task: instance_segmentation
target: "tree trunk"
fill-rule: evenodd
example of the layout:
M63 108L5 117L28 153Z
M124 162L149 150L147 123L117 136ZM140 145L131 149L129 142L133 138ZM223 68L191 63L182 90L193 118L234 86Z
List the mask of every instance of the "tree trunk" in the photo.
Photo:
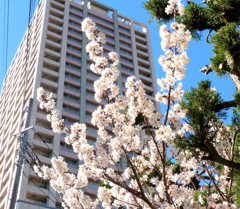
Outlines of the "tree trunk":
M229 74L233 81L238 91L239 89L240 91L240 79L237 75L233 74Z

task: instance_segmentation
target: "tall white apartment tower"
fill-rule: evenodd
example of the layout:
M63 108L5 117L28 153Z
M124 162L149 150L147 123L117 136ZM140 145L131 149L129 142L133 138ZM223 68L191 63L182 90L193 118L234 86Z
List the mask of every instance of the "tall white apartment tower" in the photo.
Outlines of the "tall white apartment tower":
M111 8L96 1L82 0L43 0L39 4L5 77L0 98L0 209L16 208L21 209L33 209L56 208L61 206L59 197L53 189L49 187L48 183L40 180L31 168L31 157L27 155L27 160L23 165L21 169L17 169L19 143L24 139L32 146L32 150L41 162L50 165L50 159L54 154L63 156L72 172L76 172L79 164L77 156L68 145L64 144L64 136L52 132L50 124L46 119L46 113L39 108L36 98L36 89L41 86L46 90L52 93L57 102L57 108L61 111L61 115L65 120L66 124L69 125L75 122L86 123L88 132L87 136L89 143L93 143L97 136L97 129L91 125L91 114L99 104L94 99L93 82L97 79L96 75L89 70L90 61L84 49L88 41L81 29L81 22L85 17L90 17L97 23L98 29L106 34L107 43L104 47L105 52L116 51L120 56L119 69L121 73L117 83L124 93L124 84L127 77L133 75L143 81L148 99L154 100L154 96L157 90L154 71L149 33L147 26L129 18L119 14L116 9ZM92 194L98 185L93 181L86 190ZM30 126L34 127L27 131L23 131ZM17 204L11 204L15 199Z

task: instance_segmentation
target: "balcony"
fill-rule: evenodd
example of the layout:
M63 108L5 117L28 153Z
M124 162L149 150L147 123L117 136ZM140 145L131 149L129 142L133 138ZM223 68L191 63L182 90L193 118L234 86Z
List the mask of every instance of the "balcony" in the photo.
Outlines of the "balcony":
M51 23L61 28L62 28L63 24L63 20L55 16L51 15L49 15L49 23Z
M80 58L76 56L70 55L72 54L67 54L66 58L69 60L73 61L77 63L81 63L81 58Z
M43 68L42 71L44 73L47 75L47 74L51 76L56 78L55 82L57 82L57 78L59 75L59 73L49 69L45 68Z
M64 87L68 89L76 92L80 92L80 83L78 86L72 85L68 83L69 84L65 84Z
M70 11L73 12L75 12L77 14L82 14L83 13L82 9L78 8L75 7L71 5L70 7Z
M48 31L47 38L46 39L56 43L59 44L61 44L61 39L62 41L61 37L62 38L61 36L54 33L50 31Z
M64 142L60 142L60 150L62 150L68 152L75 153L73 150L72 146L70 145L65 144Z
M65 73L65 78L67 78L76 82L80 82L81 80L82 79L78 76L72 75L68 73Z
M80 98L74 97L68 94L64 94L64 97L63 98L68 101L75 103L80 104Z
M131 37L123 34L121 33L119 33L119 37L124 40L126 40L130 45L131 43Z
M38 130L47 134L51 134L53 133L52 130L51 125L48 121L44 121L40 119L37 118L36 122L35 126L36 125Z
M58 83L52 81L45 78L43 78L41 79L41 83L42 83L46 85L51 87L56 88L58 87Z
M64 15L59 12L58 13L58 9L57 11L55 10L56 11L50 10L50 15L56 17L57 19L62 20L64 16Z
M47 158L51 158L52 156L52 150L51 150L48 148L46 148L46 144L43 148L42 146L40 147L39 147L35 145L34 144L33 150L37 155L42 156Z
M51 6L50 12L51 11L52 11L59 14L64 15L64 14L63 10L59 9L61 10L55 8Z
M63 0L54 0L54 1L59 3L60 4L64 5L65 3L65 1Z
M75 47L71 45L67 45L67 50L74 53L78 53L80 56L82 52L82 48Z
M125 42L120 40L120 47L125 47L127 49L131 49L132 51L132 46L129 41L128 43Z
M121 71L125 71L123 72L125 73L129 76L133 75L134 73L134 69L129 67L127 67L123 65L121 67Z
M54 61L59 62L60 58L60 49L58 49L55 47L50 47L52 46L47 45L45 49L45 53L46 53L44 56ZM48 46L48 49L47 47Z
M130 34L130 29L123 27L120 26L118 27L119 31L123 32L127 34Z
M82 21L83 20L82 16L77 15L72 13L69 14L70 19L72 19L76 21L77 20L78 21Z
M89 17L95 21L104 25L106 25L113 29L113 24L112 19L109 19L109 22L107 19L101 18L92 14L89 14Z
M136 46L137 48L141 48L143 50L148 50L148 46L147 46L145 42L145 44L141 42L137 42L136 40Z
M132 59L133 55L132 50L129 51L122 48L120 48L120 53L126 57L131 57Z
M80 45L81 47L82 44L81 37L76 37L76 38L69 36L68 35L68 40L67 38L68 42L72 42L74 44Z
M37 187L32 185L28 185L28 191L26 199L30 202L38 205L46 206L48 205L47 201L47 197L39 194L35 192L39 190L41 192ZM44 191L44 193L49 194L49 191L47 189L43 189Z
M51 71L51 73L57 73L58 75L59 67L45 62L43 62L43 69L46 69L47 71Z
M69 20L69 25L72 26L73 26L77 29L81 29L81 24L71 20Z
M149 63L148 58L144 58L141 56L142 57L138 57L138 63L141 64L145 65L146 66L150 66L150 61Z
M51 2L50 7L53 8L54 8L60 11L64 11L64 5L55 1L53 2Z
M70 113L74 115L79 115L80 114L80 110L79 109L75 109L68 106L64 105L62 109L64 111Z
M48 24L49 28L48 26L48 31L60 36L62 36L62 27L59 26L50 22Z

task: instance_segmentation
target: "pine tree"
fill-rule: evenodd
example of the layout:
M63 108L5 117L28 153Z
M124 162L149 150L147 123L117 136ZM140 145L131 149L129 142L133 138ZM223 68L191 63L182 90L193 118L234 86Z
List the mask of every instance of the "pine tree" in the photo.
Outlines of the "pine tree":
M240 21L240 0L205 0L199 4L189 0L186 6L184 16L176 15L176 20L181 23L184 23L195 39L204 41L204 38L200 36L202 31L207 31L208 33L205 41L212 45L214 54L210 59L210 64L200 70L206 74L213 71L218 76L227 76L231 77L236 87L236 91L234 94L234 100L230 101L224 101L221 97L221 95L211 88L211 80L201 81L196 88L191 88L191 90L185 93L185 96L181 106L187 110L186 121L192 129L192 131L179 138L175 142L178 147L184 150L189 150L195 156L202 155L202 160L206 160L219 169L222 169L222 166L228 166L231 171L231 187L228 192L237 196L236 201L240 207L240 157L239 152L240 140L239 136L240 118L239 110L240 98L239 94L240 88L240 31L239 27ZM159 24L166 23L173 19L173 15L168 15L165 10L167 4L165 0L148 0L142 4L145 9L149 11L152 20L157 20ZM233 115L232 124L227 126L228 131L224 131L219 124L220 120L224 121L228 108L233 108ZM227 159L220 154L217 146L222 143L229 144L229 158ZM219 138L219 131L223 132Z
M240 89L240 33L239 29L240 17L240 0L206 0L199 4L189 0L185 9L185 14L176 18L178 22L184 23L195 39L201 39L201 31L208 31L206 41L213 46L214 55L211 59L210 71L215 71L219 76L228 74L233 80L238 90ZM167 0L148 0L142 4L146 10L148 10L153 20L157 20L159 24L164 22L168 22L173 19L173 15L166 14L165 9L167 4Z

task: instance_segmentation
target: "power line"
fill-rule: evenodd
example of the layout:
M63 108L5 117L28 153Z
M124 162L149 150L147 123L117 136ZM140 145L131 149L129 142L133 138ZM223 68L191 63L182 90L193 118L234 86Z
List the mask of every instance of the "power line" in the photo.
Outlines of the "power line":
M53 154L56 158L57 156L53 151L48 145L45 140L43 140L42 136L34 129L36 128L31 129L35 132L34 133L38 134L37 135L47 147Z
M43 179L38 176L36 172L35 172L33 167L30 163L30 162L27 163L31 166L30 167L38 177L38 180L39 178L41 182L45 183ZM49 188L48 187L46 188L54 198L56 201L57 203L58 201L57 197L53 194ZM30 180L30 179L28 176L29 180ZM47 196L48 196L48 195L47 194Z
M55 204L55 201L50 198L48 194L46 194L44 190L38 186L35 182L30 179L28 175L26 175L22 170L22 174L29 179L29 181L33 183L40 191L43 191L41 192L45 195ZM58 199L54 196L56 199L56 200ZM49 188L48 189L50 192Z
M33 132L37 134L37 135L47 147L51 152L52 150L53 155L56 157L58 157L48 145L44 139L42 137L35 129L34 126L32 130L35 131ZM31 108L27 108L27 112L31 113L33 115L37 118L36 113L35 115Z
M20 144L18 156L18 161L15 176L12 195L11 196L11 201L12 199L10 206L11 209L15 208L16 201L19 184L19 180L22 168L23 168L23 163L28 162L31 168L31 165L32 161L41 163L40 159L38 157L35 152L32 151L32 147L28 140L29 136L28 137L25 133L26 129L22 131L20 131L20 138L19 136ZM30 0L30 2L28 14L28 26L27 33L25 37L26 42L25 49L25 66L24 73L25 75L24 86L26 90L27 82L27 68L29 63L30 43L30 29L31 25L30 21L32 17L31 16L33 12L35 0ZM9 21L9 0L7 0L7 5L5 5L4 10L4 17L6 18L4 22L4 32L5 30L4 37L4 52L6 51L3 64L5 64L3 71L7 68L8 55L8 51ZM26 122L25 127L29 127L29 113ZM53 195L53 196L57 201L57 198L52 193L48 187L49 192ZM22 99L24 100L26 93L24 90L24 94ZM27 155L29 157L31 162L27 159ZM55 203L50 197L48 198ZM27 177L27 176L24 172L23 174ZM23 111L22 113L22 119L23 117ZM48 195L44 193L47 197Z
M28 155L29 155L31 159L31 163L27 158L26 161L29 165L29 166L34 172L40 180L40 181L44 183L44 180L38 176L38 175L35 171L32 165L32 162L39 165L44 165L44 163L40 160L35 152L31 149L32 150L28 150ZM53 194L49 188L48 187L46 188L54 198L56 201L57 203L58 201L57 197ZM31 179L28 176L29 180ZM37 162L39 163L36 163Z
M4 77L6 73L8 60L8 46L9 30L9 0L5 0L7 1L4 1L4 13L3 30L3 41L2 50L3 54L2 63L2 68L1 73L2 71L2 76Z
M9 21L10 13L10 0L4 0L3 12L4 14L3 25L3 29L2 48L2 59L1 74L0 78L2 81L7 72L8 64L9 43L9 29L10 25ZM31 20L35 10L36 6L39 4L40 0L30 0L29 2L28 21L28 28L30 24L30 22Z
M44 163L42 163L38 156L32 149L31 145L29 143L26 149L25 153L27 153L31 160L30 161L26 158L25 157L25 162L27 162L32 170L33 170L36 175L38 176L38 175L35 171L32 165L32 162L39 165L44 165ZM55 196L50 190L51 189L47 188L48 190L56 200L57 202L58 200ZM33 144L33 141L29 138L31 137L27 136L30 140ZM44 182L39 176L38 178L43 182Z
M7 67L8 63L8 46L9 32L9 0L7 0L7 21L6 36L6 54L5 65L5 69L4 74L6 74Z

